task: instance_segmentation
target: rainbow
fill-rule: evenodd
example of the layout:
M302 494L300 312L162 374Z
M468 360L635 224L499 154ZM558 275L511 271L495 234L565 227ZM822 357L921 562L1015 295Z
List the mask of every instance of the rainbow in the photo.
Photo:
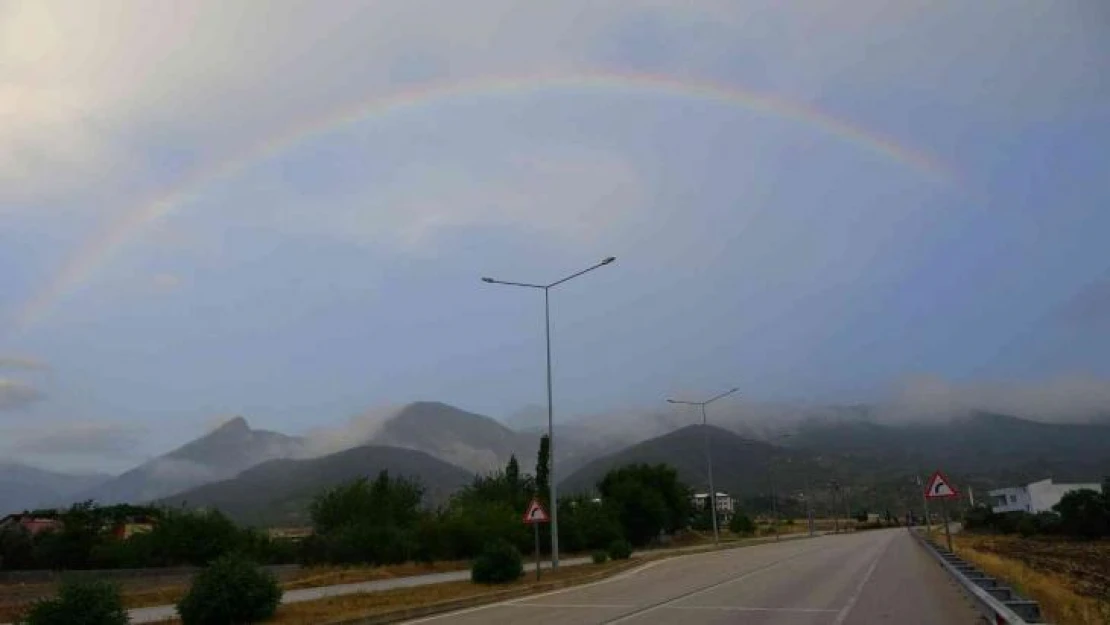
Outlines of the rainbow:
M184 177L176 184L132 208L85 243L69 257L60 270L19 309L16 315L16 328L25 330L37 323L64 298L88 282L92 275L152 223L174 214L214 183L227 179L252 166L286 152L315 137L358 123L411 109L428 108L471 98L563 91L600 92L709 101L798 122L940 180L951 178L950 172L928 155L902 146L896 142L809 106L769 94L750 91L718 83L680 79L655 75L612 73L574 73L549 75L534 75L426 85L421 88L378 97L293 128L255 144L231 158L200 167Z

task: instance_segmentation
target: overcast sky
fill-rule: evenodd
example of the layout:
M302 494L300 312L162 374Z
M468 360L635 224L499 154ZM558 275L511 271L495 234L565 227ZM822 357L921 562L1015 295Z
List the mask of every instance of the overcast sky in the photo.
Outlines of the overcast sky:
M754 402L858 402L902 393L935 407L994 401L1064 419L1106 410L1110 357L1110 9L1102 2L801 2L720 0L578 1L176 2L0 1L0 455L58 467L121 469L200 433L224 415L244 414L254 426L296 433L381 406L433 398L501 418L544 399L542 293L480 283L480 275L538 283L554 280L613 254L619 261L552 291L556 409L561 418L641 407L655 410L668 394L699 394L739 385Z

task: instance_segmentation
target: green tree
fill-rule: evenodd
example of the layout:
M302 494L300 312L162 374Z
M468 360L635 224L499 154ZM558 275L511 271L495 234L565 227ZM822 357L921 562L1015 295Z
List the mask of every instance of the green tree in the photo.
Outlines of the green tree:
M0 530L0 570L18 570L35 568L35 550L33 538L26 529L20 526Z
M56 598L41 600L34 604L18 622L21 625L126 625L129 621L118 587L109 582L101 580L76 580L68 579L63 581Z
M184 625L230 625L262 622L273 616L280 602L282 591L275 577L270 573L258 568L252 561L236 556L231 556L217 559L196 576L188 593L177 605L177 611Z
M613 508L583 496L559 499L559 518L561 547L569 552L584 551L607 548L613 541L624 537L620 522Z
M541 437L537 458L535 477L535 494L546 503L548 500L550 492L550 441L549 436L545 435Z
M55 570L88 568L91 563L91 554L100 541L104 528L104 522L98 513L95 503L90 500L73 505L58 517L61 523L61 529L44 532L37 535L35 541L37 559L41 565Z
M514 453L507 464L505 471L505 476L509 490L515 497L519 492L521 483L520 468Z
M1066 493L1053 508L1060 516L1060 526L1062 531L1067 534L1093 539L1110 534L1110 513L1105 496L1097 491L1085 489Z
M621 525L625 537L635 546L641 546L647 543L661 532L671 533L685 526L689 516L689 489L679 481L675 468L662 464L655 465L635 464L612 470L599 482L598 489L605 504L613 509Z
M420 505L423 495L423 489L417 482L402 478L391 478L387 471L382 471L373 482L362 478L332 488L317 496L310 505L310 513L316 533L325 534L351 523L364 523L377 526L390 525L401 527L414 527L420 516Z
M756 528L754 523L751 518L741 512L737 511L733 516L729 524L729 528L732 533L739 535L748 535L754 533Z

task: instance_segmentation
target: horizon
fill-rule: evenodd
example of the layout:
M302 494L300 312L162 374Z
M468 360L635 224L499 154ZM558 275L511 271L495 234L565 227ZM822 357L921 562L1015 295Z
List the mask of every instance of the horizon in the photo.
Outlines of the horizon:
M223 415L241 415L260 429L300 435L321 428L356 430L411 397L430 397L503 422L545 400L543 294L481 282L481 277L546 284L613 255L617 261L551 290L554 420L642 414L681 419L662 402L741 388L727 409L754 416L765 406L888 405L892 420L939 418L977 408L1047 422L1090 422L1110 415L1110 210L1106 166L1110 113L1110 42L1081 8L1028 2L967 7L959 3L860 3L834 8L706 0L602 7L579 0L525 6L504 14L493 0L445 11L402 0L332 6L191 0L148 12L121 4L44 1L0 5L1 107L11 104L0 140L0 357L0 459L68 469L124 471L198 436Z

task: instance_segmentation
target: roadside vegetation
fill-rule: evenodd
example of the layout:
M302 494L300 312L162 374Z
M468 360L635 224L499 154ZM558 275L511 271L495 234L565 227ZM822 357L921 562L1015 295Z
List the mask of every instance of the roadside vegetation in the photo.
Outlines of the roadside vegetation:
M318 494L310 504L313 533L299 543L273 538L258 530L238 526L220 512L124 506L97 507L92 501L78 504L58 515L58 527L33 536L20 528L0 531L0 568L69 570L190 566L208 567L189 586L185 584L118 593L124 607L178 602L182 615L196 623L217 619L206 611L220 604L220 597L205 580L223 575L237 562L236 580L248 579L256 570L268 590L261 596L280 597L281 589L373 579L376 573L404 568L408 574L473 566L474 581L485 583L515 583L523 569L524 554L531 555L534 546L532 530L522 522L522 512L534 496L548 507L548 446L543 442L534 474L523 473L515 456L502 470L475 479L437 510L423 507L424 490L418 482L386 472L341 484ZM565 553L601 553L606 561L627 559L631 553L690 526L689 489L677 479L677 470L664 465L630 465L610 471L598 485L599 498L575 496L559 500L561 550ZM304 574L280 584L256 565L280 563L305 564ZM141 517L149 530L124 537L118 528ZM33 598L0 606L10 619L26 610ZM540 531L542 553L550 552L550 532ZM264 607L251 618L262 621Z
M1067 493L1051 512L1032 514L1017 512L997 514L984 507L978 507L965 514L964 525L966 531L953 537L957 553L989 573L1007 581L1024 594L1038 601L1048 621L1065 625L1105 625L1110 622L1110 496L1090 490Z

